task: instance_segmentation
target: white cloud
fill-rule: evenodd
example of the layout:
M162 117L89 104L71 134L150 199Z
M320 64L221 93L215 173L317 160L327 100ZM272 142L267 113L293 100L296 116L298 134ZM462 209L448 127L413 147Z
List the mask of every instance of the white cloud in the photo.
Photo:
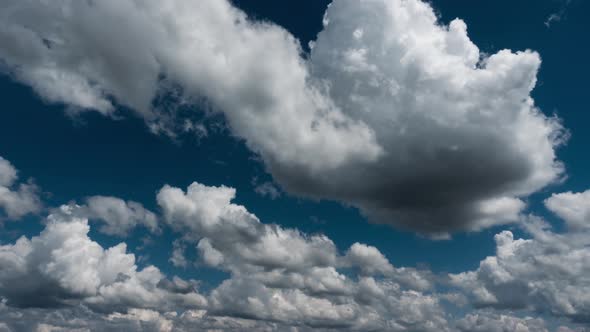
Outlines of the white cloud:
M590 228L590 190L579 193L566 192L558 194L554 194L549 198L544 201L545 206L551 211L565 221L569 228L573 230L584 229Z
M384 274L388 274L392 272L394 268L389 262L388 260L377 248L358 243L354 243L347 252L345 257L351 265L359 267L362 273L369 275L373 275L378 272Z
M394 268L376 248L357 243L353 245L345 256L341 256L331 240L321 235L308 236L296 230L262 223L244 207L231 202L235 196L235 189L226 187L210 187L194 182L186 191L165 185L156 196L167 222L182 234L186 242L195 243L202 261L207 265L231 272L231 277L210 293L210 311L216 314L279 322L283 324L319 328L335 327L357 330L377 328L395 330L445 330L446 319L436 297L424 294L431 286L428 273L409 268ZM363 277L349 277L338 270L342 267L358 267L362 275L381 274L387 281ZM380 295L379 300L367 296L368 289ZM398 307L408 307L403 310Z
M526 226L532 237L531 239L515 239L512 232L504 231L496 235L496 255L485 258L476 270L450 275L453 284L465 290L474 305L478 306L505 309L531 310L571 319L576 322L590 322L590 280L585 276L590 275L590 249L589 233L585 231L577 231L560 234L552 232L538 217L529 217Z
M470 314L460 320L456 324L458 331L471 332L506 332L510 331L519 332L549 332L543 320L539 318L526 317L524 318L516 317L507 315L483 313L477 313L475 314Z
M50 215L45 229L40 235L30 239L22 237L14 244L0 246L0 293L11 305L26 306L50 306L63 305L77 301L91 307L106 311L132 306L146 308L197 308L205 305L207 301L187 284L180 292L183 281L177 278L167 283L163 274L153 265L140 270L135 264L135 255L126 253L126 247L124 243L105 249L88 237L89 227L86 219L75 217L72 206L62 206L61 211Z
M271 169L288 190L319 196L338 198L361 207L374 221L397 225L436 235L457 229L476 230L497 224L514 222L525 205L520 198L559 178L563 166L555 160L554 148L560 141L556 138L561 129L557 121L543 115L535 106L530 94L536 82L536 74L540 64L540 55L530 51L514 53L506 49L486 58L468 38L466 24L458 18L447 26L439 24L431 6L421 1L334 1L326 13L324 29L319 35L311 53L310 65L315 78L327 82L331 99L351 118L361 120L374 130L378 142L385 153L372 163L350 163L340 168L319 173L280 165Z
M334 329L356 331L547 331L548 324L539 317L546 316L562 325L567 317L571 322L586 323L590 317L587 279L588 237L586 230L558 234L547 230L541 220L531 217L523 224L532 235L532 239L517 239L507 230L496 235L497 255L484 259L477 270L450 275L450 283L429 271L405 267L394 267L377 248L356 242L342 255L330 239L322 235L307 235L297 230L262 223L244 207L233 203L235 189L227 187L210 187L194 182L187 191L165 185L156 196L166 220L182 237L176 241L175 247L195 245L203 263L228 272L230 276L204 296L197 292L199 281L167 278L154 266L138 267L133 254L127 253L125 243L106 249L90 239L88 221L77 213L81 207L66 205L52 212L42 233L30 239L22 237L16 243L0 246L0 320L15 331L41 329L60 331L110 330L115 331L188 331L196 329L279 331L294 329L305 331ZM463 317L452 315L449 305L460 307L466 313ZM573 325L560 327L560 331L584 331ZM465 297L475 308L466 305Z
M18 179L16 168L7 160L0 156L0 211L3 211L7 218L12 219L18 219L30 213L36 213L40 211L42 207L41 201L38 195L39 189L33 182L15 184Z
M134 228L138 225L142 225L149 229L151 233L158 233L159 229L157 217L154 213L146 209L139 203L131 201L126 202L123 200L115 197L99 196L92 196L87 199L84 207L84 211L89 219L96 219L100 220L104 223L98 230L109 235L125 236Z
M173 228L183 233L185 238L198 241L198 248L205 262L210 265L232 269L249 265L271 268L281 268L297 270L310 266L325 266L334 264L336 257L336 248L332 241L322 235L307 236L296 230L284 229L280 226L263 224L243 206L231 203L235 196L235 189L226 187L210 187L194 182L188 188L186 192L178 188L164 186L157 195L157 199L166 220Z
M343 201L361 208L372 220L439 236L455 230L478 230L492 225L514 222L524 206L521 198L560 178L564 167L556 161L555 148L564 140L558 119L545 117L530 97L541 61L538 53L502 51L487 57L469 40L465 23L458 19L445 26L439 23L430 5L418 0L398 0L334 1L326 13L324 30L318 36L308 60L303 59L298 41L287 31L271 23L253 22L226 0L188 1L114 1L87 2L26 0L6 0L0 6L1 59L12 77L32 86L44 99L113 114L112 99L137 111L157 129L159 118L170 116L152 105L153 98L171 85L179 87L187 100L205 100L213 111L223 112L235 136L241 137L254 152L259 153L280 186L292 193Z
M172 264L173 266L178 267L186 268L189 264L189 263L185 255L186 245L181 241L177 239L173 243L173 250L172 255L169 260Z
M0 158L0 185L3 186L11 186L17 179L17 171L11 163L5 159L1 157Z

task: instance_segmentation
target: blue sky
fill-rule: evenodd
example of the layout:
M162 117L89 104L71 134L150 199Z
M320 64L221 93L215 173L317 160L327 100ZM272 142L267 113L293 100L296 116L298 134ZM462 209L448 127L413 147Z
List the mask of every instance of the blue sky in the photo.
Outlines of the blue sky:
M42 207L31 209L31 213L12 218L8 213L2 221L0 244L11 247L20 236L37 237L47 226L47 214L61 215L53 210L63 204L83 206L80 213L91 220L89 238L105 249L125 241L128 252L135 254L137 270L153 265L169 278L177 276L184 280L198 280L200 294L208 303L194 306L134 305L125 307L119 303L98 308L81 300L72 306L72 298L82 297L70 292L62 279L50 279L64 287L67 296L55 295L58 303L67 303L71 307L64 309L59 306L48 311L71 310L68 315L81 315L90 330L110 329L153 328L162 331L169 327L163 321L172 322L171 330L191 330L191 328L213 328L211 321L217 316L235 320L227 325L235 324L259 324L249 329L273 328L277 330L295 327L305 331L306 329L394 330L399 327L399 331L426 331L429 326L404 322L395 322L386 315L403 315L393 309L375 309L381 315L379 319L371 318L376 324L363 326L359 321L346 322L343 326L331 324L334 317L309 318L304 315L261 313L258 316L234 303L215 302L215 296L246 298L245 294L220 288L220 282L247 283L237 277L262 269L266 272L275 269L257 265L234 252L222 252L227 265L208 264L203 250L198 249L198 242L208 237L215 247L215 236L192 224L199 216L178 217L182 213L165 206L157 198L164 184L184 190L195 181L207 187L225 186L236 189L234 204L243 206L264 224L278 224L283 229L297 229L310 238L325 236L336 244L339 260L333 267L359 285L362 278L373 278L383 284L396 279L387 274L376 276L360 273L367 262L356 264L349 249L355 242L375 247L396 269L403 266L423 273L434 286L420 291L423 296L436 298L443 308L427 309L420 315L438 330L497 331L489 327L505 325L507 330L512 330L516 321L529 326L529 331L586 331L584 326L590 321L588 299L590 286L582 275L588 269L588 258L580 258L579 264L587 267L568 272L569 284L578 289L579 298L567 298L570 290L560 288L553 295L566 297L568 310L557 306L552 300L539 300L541 291L529 290L525 304L504 298L509 286L500 290L486 284L485 274L490 272L480 266L486 257L496 255L501 246L497 235L508 229L515 239L522 237L542 244L532 245L505 259L503 268L518 282L518 278L547 279L557 275L549 270L543 275L543 264L532 266L535 272L518 274L509 267L545 252L542 235L572 245L566 248L560 247L565 258L573 252L588 251L585 245L589 234L581 223L590 217L590 195L581 194L590 188L590 168L586 145L590 143L590 135L586 129L590 116L585 109L586 79L590 74L590 66L586 63L588 22L583 14L588 12L589 4L582 1L518 1L473 2L473 1L431 1L430 4L444 28L455 18L464 20L470 41L479 48L478 59L483 59L503 49L536 51L542 59L535 86L530 94L535 104L548 118L557 117L564 128L560 133L569 137L566 143L536 150L531 144L516 142L516 138L506 138L508 135L521 136L512 129L505 136L490 134L492 144L479 147L477 142L486 142L470 131L465 136L474 149L469 158L440 156L441 163L448 161L454 169L446 173L439 168L431 171L443 175L432 179L451 183L450 188L439 190L437 183L430 183L428 160L410 155L425 182L408 182L421 184L419 199L431 197L423 191L431 189L445 197L459 197L457 201L431 199L444 206L439 214L430 212L430 205L416 207L391 197L413 193L413 190L395 188L405 186L405 179L414 175L402 161L374 162L376 168L358 166L356 161L335 170L329 164L341 148L343 157L359 139L360 144L368 144L359 150L350 150L352 154L365 158L372 145L363 141L362 129L352 129L330 146L330 153L321 152L322 139L313 148L299 149L297 138L286 137L285 142L293 142L277 149L267 143L269 137L291 132L291 122L304 118L307 110L295 109L301 116L278 118L272 130L265 127L271 113L254 114L251 118L234 115L240 112L226 109L249 103L242 93L249 90L227 88L230 78L214 76L198 66L215 66L206 63L195 65L195 72L162 68L162 73L157 74L157 96L150 96L150 110L143 110L118 79L142 81L143 77L118 60L140 65L146 49L158 49L161 35L147 35L146 38L139 32L143 21L132 19L128 25L133 43L151 46L145 49L127 49L130 60L110 59L108 51L99 51L121 42L112 34L98 35L103 29L93 30L91 18L95 13L100 21L114 12L100 11L89 4L88 21L75 21L91 35L98 30L93 50L71 51L69 47L84 47L80 41L70 43L68 38L78 38L66 30L77 25L65 24L43 38L45 43L54 44L38 57L16 57L19 37L10 27L27 27L41 36L44 30L42 23L36 26L25 15L10 17L0 14L0 90L3 91L4 110L0 122L0 156L18 170L19 181L5 186L16 192L18 183L26 183L28 178L39 188L35 192ZM230 15L235 15L237 8L245 13L253 22L266 22L259 30L253 29L253 39L239 47L228 46L232 41L229 30L218 30L214 17L208 37L222 50L218 52L232 60L233 53L251 46L254 50L262 45L269 48L263 53L269 56L267 59L246 58L243 65L246 68L253 68L247 81L238 84L254 86L252 94L269 97L265 93L270 88L280 86L282 74L255 77L264 62L281 61L283 52L304 64L297 65L336 87L327 95L347 116L364 121L377 132L377 143L389 152L404 154L404 143L384 142L388 135L365 115L348 115L349 110L358 104L343 105L343 97L338 95L338 80L351 73L343 69L344 64L333 63L321 57L329 53L331 46L337 53L341 36L348 27L346 6L352 2L336 1L329 26L335 31L324 34L325 42L319 41L310 55L309 45L323 29L322 19L329 1L238 1L221 9L206 5L201 8L187 0L172 0L178 7L203 13L194 12L197 18L218 15L216 11L231 8ZM161 232L151 233L145 227L135 227L123 237L100 232L101 223L116 223L90 207L87 198L98 195L137 202L156 215ZM61 96L37 84L36 70L49 64L64 75L77 74L104 94L104 100L113 104L113 108L82 107L74 97L80 83L73 82ZM24 296L8 292L9 283L19 282L18 279L0 280L0 297L4 298L3 317L9 317L10 311L21 311L33 318L32 323L60 326L60 322L48 319L47 311L38 312L39 303L19 305L14 297L44 297L42 290L28 290ZM509 128L510 121L501 117L516 114L523 106L488 106L485 92L478 98L457 91L459 101L436 100L441 105L441 118L445 116L444 105L455 105L454 103L476 104L465 112L478 112L478 106L506 114L479 126L495 134L494 126ZM527 175L507 181L506 188L492 184L497 174L511 171L511 166L483 166L483 173L471 172L479 163L494 165L506 161L518 164L507 151L518 151L518 156L526 156L527 163L542 155L549 160L526 168ZM528 205L516 212L494 212L492 217L474 212L477 204L483 204L485 198L503 197L513 199L510 203ZM510 99L514 90L510 84L524 79L517 75L529 62L516 63L505 80L492 80L489 87L498 85L498 100ZM378 12L369 12L376 17L348 18L361 27L361 37L370 34L371 28L384 29ZM417 147L446 139L454 129L435 127L416 140ZM190 323L166 315L166 313L202 309L210 320ZM261 34L284 28L284 34L299 40L302 54L291 54L288 43ZM91 55L102 63L99 74L82 66L72 66L64 60ZM185 46L190 57L180 65L192 65L210 58L199 56L200 46L190 47L183 42L177 43L179 55ZM386 99L383 103L361 102L371 112L371 107L396 113L396 107L413 107ZM446 63L439 69L435 55L417 61L420 71L445 72ZM291 97L284 94L291 89L277 90L282 95L269 103L276 105L261 111L277 113L292 106L283 101ZM311 300L330 301L337 304L336 295L325 296L296 286L288 291L300 291ZM557 200L550 212L542 202L554 193L574 192L581 195ZM186 266L177 266L171 261L175 243L185 248ZM397 121L421 134L422 124L411 118L404 124L401 116ZM410 90L418 99L437 93L438 86L426 86L433 91ZM27 330L30 327L4 318L7 330ZM265 183L280 193L276 196L260 193L260 185ZM495 296L493 301L478 299L480 286ZM181 124L189 121L205 130L183 131ZM171 134L150 130L149 125L168 125ZM531 180L538 168L539 174L556 173L538 183ZM0 8L16 8L26 13L26 4L19 8L15 1L0 4ZM35 13L41 19L51 19L52 10L40 9ZM366 50L378 51L380 40L367 41ZM533 214L555 227L553 231L538 225ZM386 76L393 72L376 61L377 71ZM16 268L0 259L0 270L12 271ZM280 68L280 73L297 75L299 69ZM561 160L566 170L558 175L555 162ZM149 13L159 12L155 1L147 5ZM448 239L434 239L439 232L448 232ZM399 294L390 294L389 304L403 297ZM392 183L384 193L378 182ZM427 118L439 110L426 107ZM157 318L137 318L148 311ZM463 187L475 197L473 201L461 191ZM544 142L551 140L554 133L543 134ZM77 312L81 307L90 308L91 314ZM360 77L359 81L371 76L381 77L373 72ZM487 156L507 154L505 160ZM392 12L398 9L398 2L392 1ZM363 169L374 171L379 181ZM562 211L582 211L577 216ZM286 275L288 268L282 267L277 271ZM81 327L66 325L61 326L66 330ZM177 27L179 36L188 28ZM481 319L475 323L468 318L478 316ZM377 189L364 190L364 183ZM207 80L193 75L211 75ZM179 23L191 15L179 16ZM157 50L163 59L167 51ZM56 76L65 85L65 76ZM476 271L467 277L461 272ZM38 63L39 59L50 59L47 63ZM452 179L458 179L462 183L454 185ZM256 42L267 37L266 44ZM255 105L267 105L255 99ZM339 126L333 135L341 135ZM354 181L362 184L357 191ZM555 152L555 159L545 154ZM341 301L363 301L338 298ZM412 215L425 221L412 220ZM52 52L64 48L64 53ZM381 326L376 321L389 322ZM448 276L450 273L463 281ZM215 11L215 14L206 13L207 10ZM420 41L427 36L416 37Z

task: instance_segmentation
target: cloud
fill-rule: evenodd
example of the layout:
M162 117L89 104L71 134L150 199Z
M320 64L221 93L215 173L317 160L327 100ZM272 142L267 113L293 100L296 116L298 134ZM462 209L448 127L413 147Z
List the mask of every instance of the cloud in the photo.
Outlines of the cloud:
M529 317L521 318L507 315L503 315L484 313L470 314L460 320L456 324L458 331L473 332L501 332L508 331L531 332L548 332L545 323L542 319Z
M549 326L560 324L559 331L584 331L578 325L564 326L564 317L574 323L587 323L589 315L587 283L588 236L586 229L558 234L548 230L542 220L532 216L522 223L531 235L531 239L515 239L511 232L505 231L496 235L497 255L485 258L476 270L446 276L410 267L396 267L375 247L356 242L342 254L330 239L321 234L309 235L296 230L263 223L243 206L233 203L236 193L235 188L208 186L195 182L185 190L166 185L157 194L164 221L181 236L175 241L174 248L196 247L201 262L213 268L228 272L229 276L205 294L198 293L199 281L166 276L155 266L138 267L133 254L128 253L124 243L106 249L90 239L88 220L78 214L80 207L71 204L54 209L40 235L30 238L22 237L14 243L0 246L0 318L10 330L88 331L99 330L126 331L183 331L212 329L230 331L341 330L350 331L547 331ZM191 262L177 254L188 267ZM458 307L465 315L456 315Z
M590 257L590 244L587 229L560 234L550 231L541 219L533 216L525 223L531 239L515 239L511 231L503 231L495 236L496 246L496 255L485 258L476 270L450 275L452 283L466 291L475 306L515 310L531 310L541 313L545 313L562 318L568 318L573 321L586 323L590 322L590 282L586 277L590 272L587 262Z
M307 236L296 230L286 229L276 225L267 225L262 223L243 206L231 203L235 196L235 189L223 186L219 187L209 187L194 181L185 191L165 185L156 196L167 223L193 241L198 241L197 247L205 263L212 266L224 267L231 270L235 268L241 269L249 267L278 268L293 270L299 270L312 266L329 266L335 264L336 256L336 248L333 242L323 235Z
M573 230L584 230L590 228L590 190L580 193L567 192L558 194L554 194L549 198L544 201L545 207L564 220L569 228Z
M164 275L155 266L149 266L140 270L135 263L135 255L126 253L126 247L124 243L105 249L88 237L89 228L87 220L76 217L71 206L62 206L60 213L54 213L49 216L46 228L40 235L30 239L22 237L14 244L0 246L0 293L9 305L24 307L52 307L80 303L100 311L110 311L131 306L143 308L196 308L206 305L206 300L192 289L190 285L185 285L182 291L164 286L175 285L182 286L183 280L177 279L167 282Z
M38 195L39 189L33 182L21 183L17 185L16 182L18 179L17 171L9 161L0 156L0 211L3 211L5 215L8 219L19 219L24 216L31 213L36 213L40 211L42 207L41 201Z
M330 98L351 118L361 120L374 130L377 141L385 152L375 162L350 164L320 174L282 165L271 167L279 181L292 191L353 202L375 221L393 224L431 234L443 233L454 230L476 230L498 224L516 221L525 205L520 198L559 178L563 170L561 164L555 161L554 150L561 127L556 120L545 116L536 108L530 94L536 82L536 74L541 61L538 54L532 51L516 52L502 50L490 56L484 56L468 38L466 24L457 18L447 26L440 25L430 5L419 1L334 1L326 13L324 29L319 35L312 50L310 64L314 76L328 84Z
M446 321L436 297L421 293L431 288L427 275L410 268L394 268L376 248L356 243L345 256L340 255L333 242L323 235L307 235L293 229L286 229L277 225L263 224L244 207L231 202L235 196L235 189L227 187L210 187L195 182L185 190L164 185L156 197L168 224L182 234L185 243L195 243L201 260L209 266L230 272L231 277L212 291L209 297L210 311L216 315L238 317L313 328L342 328L360 330L390 326L392 330L435 330L435 326L444 329ZM400 305L414 306L408 312L398 311L399 315L406 314L402 320L388 311L395 306L394 301ZM357 277L348 277L339 270L347 267L358 267L362 274ZM380 301L366 296L368 289L380 296ZM386 281L371 275L386 276Z
M110 235L125 236L134 228L139 225L145 226L151 233L159 233L158 219L154 213L146 209L139 203L131 201L126 202L120 198L103 196L93 196L86 199L86 204L83 209L89 219L101 220L104 224L98 229L103 233Z
M468 38L466 24L458 18L447 25L439 23L430 5L418 0L333 1L326 13L323 27L308 58L304 58L298 40L282 28L269 22L254 22L227 1L208 0L195 3L187 0L134 2L129 0L92 2L9 0L1 4L0 57L8 74L31 87L46 100L112 115L115 111L113 101L135 110L155 129L169 122L164 118L182 116L153 104L155 97L172 89L190 102L204 101L209 110L223 113L234 135L243 139L252 150L261 156L268 170L283 189L299 195L337 200L359 207L372 221L394 225L438 237L457 230L470 231L516 221L525 205L522 198L561 178L564 166L556 160L555 148L564 141L564 132L558 119L545 116L530 97L541 61L537 52L503 50L487 57Z
M354 243L349 249L343 259L343 265L348 266L355 267L359 269L361 275L368 276L382 275L387 277L408 288L423 291L430 290L433 286L433 277L430 271L404 267L398 268L392 266L387 258L375 247L359 243Z
M175 240L173 243L173 251L172 255L169 260L172 264L173 266L178 267L186 268L189 264L187 259L185 255L186 246L183 242L179 240Z

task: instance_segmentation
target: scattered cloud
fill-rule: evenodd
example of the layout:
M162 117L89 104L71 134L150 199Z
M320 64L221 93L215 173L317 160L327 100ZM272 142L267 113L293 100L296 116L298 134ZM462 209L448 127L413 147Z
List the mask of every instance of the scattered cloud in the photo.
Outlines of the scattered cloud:
M99 196L93 196L86 199L86 204L81 207L87 218L102 221L103 223L99 229L99 231L108 235L125 236L138 225L144 225L151 233L159 233L158 219L154 213L146 209L139 203L131 201L126 202L123 200L115 197Z
M503 231L495 236L496 246L496 254L481 261L478 269L458 274L450 275L453 284L466 290L475 306L502 309L527 309L585 323L590 322L590 282L586 276L590 274L588 262L590 258L590 245L588 229L570 231L561 234L551 231L546 223L538 217L531 216L524 226L533 238L527 239L515 239L511 231Z
M39 195L39 188L31 181L24 183L17 184L18 177L18 173L15 167L6 159L0 157L0 218L2 218L2 211L6 218L13 220L19 219L28 214L41 212L42 204Z
M185 255L186 246L183 242L179 240L175 240L173 243L173 251L171 256L169 260L172 265L176 267L186 268L189 264L187 259Z
M174 249L195 246L200 260L211 267L228 272L230 276L207 293L198 293L199 281L166 276L155 266L137 267L134 254L128 253L124 242L108 249L88 238L88 220L77 213L77 207L71 204L52 211L41 234L31 238L22 237L14 243L0 246L0 320L11 330L86 331L106 329L116 331L185 331L193 329L280 331L291 329L302 331L335 329L357 331L548 331L549 324L541 316L560 323L559 331L581 331L576 324L588 323L590 315L586 261L590 256L587 229L559 234L550 230L540 218L531 216L522 224L531 235L531 239L515 239L511 232L504 231L496 235L497 255L485 258L476 270L445 276L423 269L395 266L375 247L357 242L342 254L325 235L308 235L297 230L263 223L243 206L232 203L236 190L226 186L212 187L195 182L185 190L165 185L157 194L164 221L181 236L174 242ZM182 253L173 254L173 264L180 266L191 264ZM449 313L455 305L466 314L457 318ZM552 204L569 206L581 200L566 200Z

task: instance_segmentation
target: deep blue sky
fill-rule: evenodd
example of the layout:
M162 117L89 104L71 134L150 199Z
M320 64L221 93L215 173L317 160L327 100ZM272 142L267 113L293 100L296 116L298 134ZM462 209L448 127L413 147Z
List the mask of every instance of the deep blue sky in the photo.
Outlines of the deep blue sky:
M123 119L115 121L93 113L84 114L77 119L66 116L62 105L46 105L27 87L15 83L8 77L0 75L0 89L3 97L2 116L0 120L0 155L9 160L20 170L21 177L32 177L44 191L49 207L93 195L110 195L140 202L156 211L155 193L165 183L184 188L194 180L209 185L224 184L238 189L237 203L243 204L264 222L299 228L305 232L324 232L343 250L356 241L376 246L396 265L413 266L424 263L437 272L445 271L454 272L474 268L482 258L493 253L493 236L499 229L492 229L479 233L459 234L449 241L433 241L384 226L368 224L356 210L333 202L315 202L284 195L270 204L270 198L258 195L253 191L252 179L269 180L262 164L255 160L243 143L224 132L214 133L200 140L184 136L176 141L151 134L142 121L129 114ZM539 214L547 215L539 203L552 192L583 191L590 187L590 158L587 153L590 134L587 130L590 114L586 109L587 79L590 75L587 35L590 28L586 15L590 10L590 2L573 0L566 9L562 20L548 27L543 23L551 14L561 11L566 1L540 0L500 1L438 0L431 2L445 24L458 16L466 21L471 39L484 51L491 53L504 48L516 50L532 49L540 52L543 62L538 83L533 95L539 107L547 114L557 113L572 134L569 144L558 151L559 157L566 165L568 178L562 185L550 187L530 198L531 210ZM321 20L328 1L306 0L279 2L272 0L243 0L234 2L254 18L276 22L298 37L303 45L314 39L321 26ZM165 234L150 252L152 262L166 271L189 274L172 268L167 261L171 251L172 236ZM21 234L37 234L42 227L33 217L17 226L9 223L0 238L5 241ZM119 240L92 233L93 238L106 245L116 244ZM139 229L128 242L133 252L144 234ZM208 273L215 281L215 272L197 270L189 273Z

